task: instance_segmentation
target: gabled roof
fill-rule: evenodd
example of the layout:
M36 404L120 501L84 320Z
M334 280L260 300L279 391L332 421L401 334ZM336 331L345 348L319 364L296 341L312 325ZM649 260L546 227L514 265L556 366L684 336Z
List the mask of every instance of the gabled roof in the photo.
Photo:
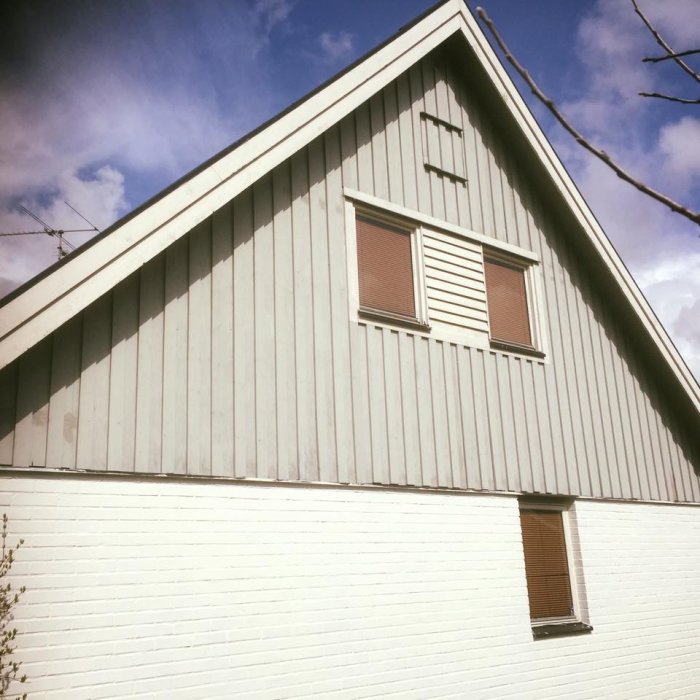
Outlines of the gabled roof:
M217 155L79 249L5 298L0 309L0 368L4 367L182 236L276 166L324 132L450 37L462 37L497 97L500 107L517 127L518 137L544 170L589 248L594 249L607 279L622 296L656 358L662 360L664 373L674 378L677 391L694 409L693 423L700 417L700 388L593 215L462 0L443 0L392 38L267 123Z

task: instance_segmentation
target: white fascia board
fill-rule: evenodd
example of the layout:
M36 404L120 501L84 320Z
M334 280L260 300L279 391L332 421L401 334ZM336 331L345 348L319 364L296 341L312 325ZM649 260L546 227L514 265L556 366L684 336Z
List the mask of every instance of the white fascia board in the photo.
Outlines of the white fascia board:
M462 0L452 0L446 3L345 74L202 171L198 173L111 233L6 304L0 311L0 368L5 366L98 298L264 175L343 118L457 31L461 27Z
M518 125L535 152L547 169L556 187L577 219L582 229L592 242L602 262L613 276L626 298L694 404L696 411L700 412L700 386L688 368L666 332L599 224L527 106L473 17L467 10L461 13L463 34Z

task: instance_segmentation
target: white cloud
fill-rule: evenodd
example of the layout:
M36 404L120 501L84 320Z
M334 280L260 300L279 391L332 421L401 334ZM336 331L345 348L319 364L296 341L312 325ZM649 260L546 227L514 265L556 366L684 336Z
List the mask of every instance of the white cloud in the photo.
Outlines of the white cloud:
M66 229L81 229L90 228L88 224L63 203L67 201L88 220L100 229L105 228L128 210L128 205L124 197L124 176L111 166L102 166L90 177L81 177L74 171L64 171L55 178L55 188L47 203L35 198L25 198L22 202L29 210L52 227ZM0 296L20 284L57 260L57 240L46 235L29 235L0 239ZM6 230L26 231L42 229L28 216L15 209L6 209L1 215ZM79 245L92 237L93 233L68 233L65 237L70 244Z
M583 70L577 80L577 98L561 106L568 117L635 177L693 208L698 208L696 187L700 170L700 121L680 107L678 111L661 111L669 106L636 96L640 90L667 92L684 88L683 76L640 62L641 57L661 51L626 0L600 0L580 23L577 50ZM552 138L587 200L644 293L694 373L700 378L700 347L697 330L700 326L700 255L697 227L618 178L610 169L584 151L559 130ZM671 0L662 4L639 3L672 45L687 47L689 23L696 32L700 22L700 3Z
M328 32L323 32L319 38L319 43L324 55L328 60L335 61L348 58L354 50L353 36L349 33L344 31L340 31L336 33Z
M659 149L667 176L674 180L675 188L684 191L688 189L692 180L700 175L700 119L690 116L686 116L676 122L667 124L662 127L659 134Z

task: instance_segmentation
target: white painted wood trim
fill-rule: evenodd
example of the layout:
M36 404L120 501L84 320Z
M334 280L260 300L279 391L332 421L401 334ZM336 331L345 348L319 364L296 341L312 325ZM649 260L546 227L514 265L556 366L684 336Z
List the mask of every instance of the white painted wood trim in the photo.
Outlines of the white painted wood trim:
M350 188L344 188L344 194L346 198L392 214L426 227L450 233L472 241L519 257L534 263L540 263L540 257L531 251L493 238L417 211Z
M533 150L545 166L554 183L596 249L602 263L607 268L700 414L700 387L585 202L474 19L461 0L450 0L350 71L201 172L192 177L86 251L72 259L0 309L0 368L5 366L203 220L259 178L362 103L456 31L461 31Z
M336 123L454 33L459 30L462 8L460 0L450 0L357 66L317 93L202 171L198 173L104 238L32 286L0 310L0 368L6 365L160 252L284 160Z
M692 401L697 411L700 412L700 385L695 379L619 256L610 242L527 106L511 79L470 12L462 10L461 17L463 34L490 78L530 145L546 167L556 187L579 222L584 232L594 244L601 261L612 275L639 318Z

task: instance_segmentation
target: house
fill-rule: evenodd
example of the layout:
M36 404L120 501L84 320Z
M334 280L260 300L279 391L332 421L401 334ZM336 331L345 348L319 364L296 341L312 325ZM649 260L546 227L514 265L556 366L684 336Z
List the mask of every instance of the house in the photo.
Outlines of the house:
M0 455L3 506L26 543L12 572L28 589L17 612L18 650L33 698L396 698L675 697L700 695L700 389L619 259L461 0L446 0L379 48L5 299L0 310Z

